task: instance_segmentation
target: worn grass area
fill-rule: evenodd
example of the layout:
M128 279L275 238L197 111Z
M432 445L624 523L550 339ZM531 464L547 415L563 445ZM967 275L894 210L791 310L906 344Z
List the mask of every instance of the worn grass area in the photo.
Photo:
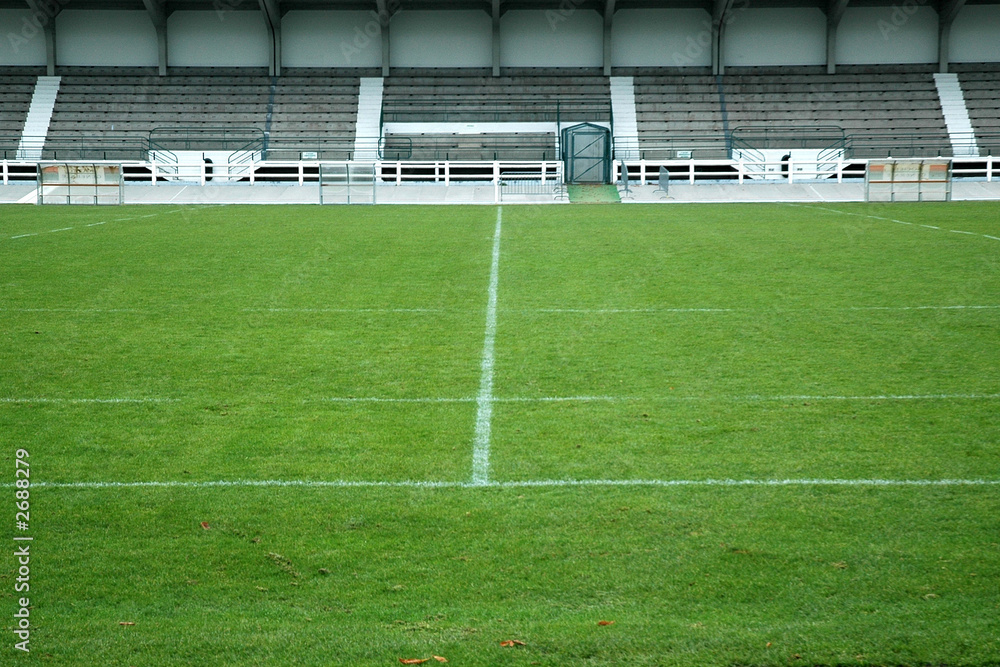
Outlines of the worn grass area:
M14 650L11 632L1 652L16 662L65 665L398 664L399 659L444 656L455 665L998 665L1000 655L1000 240L1000 208L993 204L926 205L503 207L492 390L481 385L495 207L231 207L0 208L0 424L7 491L13 495L15 449L28 450L32 478L30 530L15 532L12 496L5 536L31 534L31 654ZM489 484L472 485L473 441L488 404ZM0 558L3 614L14 624L16 558Z

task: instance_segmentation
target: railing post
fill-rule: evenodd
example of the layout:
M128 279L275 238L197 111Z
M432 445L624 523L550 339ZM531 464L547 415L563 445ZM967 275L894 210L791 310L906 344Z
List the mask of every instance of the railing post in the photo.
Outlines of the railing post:
M494 198L494 204L500 204L500 166L499 162L494 162L493 165Z
M788 165L788 183L791 184L794 182L794 160L791 158L789 158Z
M444 181L446 187L450 185L450 162L444 162Z
M8 184L8 163L5 158L3 161L3 184L6 185Z
M991 155L987 157L987 182L992 182L993 166L993 159Z
M155 186L157 182L157 165L154 159L149 163L150 167L151 177L151 185Z
M744 185L744 165L742 155L738 161L738 181L739 185Z
M695 182L695 178L694 161L692 158L689 162L689 184L694 186Z

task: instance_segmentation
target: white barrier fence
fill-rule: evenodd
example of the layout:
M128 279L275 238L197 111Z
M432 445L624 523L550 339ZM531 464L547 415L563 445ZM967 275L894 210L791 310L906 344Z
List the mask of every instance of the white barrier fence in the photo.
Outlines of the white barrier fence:
M656 184L659 179L659 171L662 166L669 171L671 181L693 184L700 180L761 183L817 181L843 183L845 178L863 180L868 162L877 160L855 160L843 159L818 163L814 160L797 164L794 160L784 161L724 160L643 160L625 161L629 183L641 185ZM986 157L952 160L952 176L958 178L965 177L982 178L989 182L1000 179L1000 158ZM613 168L614 183L621 182L622 161L615 161ZM785 175L783 179L777 180L771 175L766 179L761 175L770 171L772 175L775 170Z
M808 163L737 160L642 160L626 161L630 183L644 185L658 183L660 166L669 170L671 181L692 183L708 180L738 182L758 181L763 170L775 167L787 174L786 182L808 181L843 182L845 178L863 178L868 160L840 160L818 164L814 161ZM275 162L267 161L241 165L239 170L228 169L215 174L213 167L202 162L180 165L175 164L165 169L153 162L114 162L123 166L127 184L147 183L154 186L172 182L196 183L203 186L209 183L244 182L252 185L261 182L275 182L302 185L319 182L319 164L337 164L337 162L299 161ZM507 161L485 162L439 162L383 161L375 163L378 184L435 183L444 185L476 183L493 185L497 190L498 202L503 174L509 172L536 172L541 182L563 181L563 163L558 161L532 162ZM1000 158L984 157L952 160L952 173L955 178L972 177L989 181L1000 180ZM5 186L13 182L34 182L37 163L33 161L3 160L0 164L0 175ZM621 181L621 161L614 161L612 177L616 183ZM178 167L188 170L189 180L177 181Z

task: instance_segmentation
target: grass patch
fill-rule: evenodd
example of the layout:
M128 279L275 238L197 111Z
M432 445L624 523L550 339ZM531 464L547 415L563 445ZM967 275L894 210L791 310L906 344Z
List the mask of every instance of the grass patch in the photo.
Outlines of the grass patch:
M31 451L32 653L17 659L48 664L391 664L437 654L461 665L1000 665L1000 523L1000 352L1000 241L996 204L945 205L686 206L574 207L504 206L492 390L482 389L482 361L496 209L491 207L0 207L0 426L10 471L17 447ZM484 396L490 402L490 486L470 486L475 426ZM11 597L17 564L10 555L0 562L0 578ZM921 482L904 486L876 485L873 480ZM986 484L933 485L948 479Z

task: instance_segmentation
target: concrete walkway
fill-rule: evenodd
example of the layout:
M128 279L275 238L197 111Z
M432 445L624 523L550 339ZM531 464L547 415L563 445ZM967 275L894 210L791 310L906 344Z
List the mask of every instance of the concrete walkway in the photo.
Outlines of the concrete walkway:
M630 186L630 193L626 194L619 188L623 203L722 203L745 202L861 202L865 200L864 183L805 183L801 184L775 183L719 184L670 184L669 194L659 191L655 185ZM956 201L973 200L1000 200L1000 182L975 182L955 181L953 185L952 199Z
M800 202L827 203L864 201L864 183L819 183L809 184L765 183L729 184L707 183L694 185L671 184L668 196L653 185L631 186L629 194L620 191L623 203L722 203L745 202ZM127 185L123 191L126 204L319 204L319 189L316 183L301 186L276 184L240 185L185 185L181 184ZM375 201L380 204L474 204L491 205L495 203L495 188L491 185L461 185L408 184L400 186L378 185ZM953 199L957 201L976 200L1000 200L1000 182L958 181L953 185ZM35 184L0 185L0 203L35 203ZM516 195L503 197L503 204L529 204L568 203L566 199L557 199L550 195Z

